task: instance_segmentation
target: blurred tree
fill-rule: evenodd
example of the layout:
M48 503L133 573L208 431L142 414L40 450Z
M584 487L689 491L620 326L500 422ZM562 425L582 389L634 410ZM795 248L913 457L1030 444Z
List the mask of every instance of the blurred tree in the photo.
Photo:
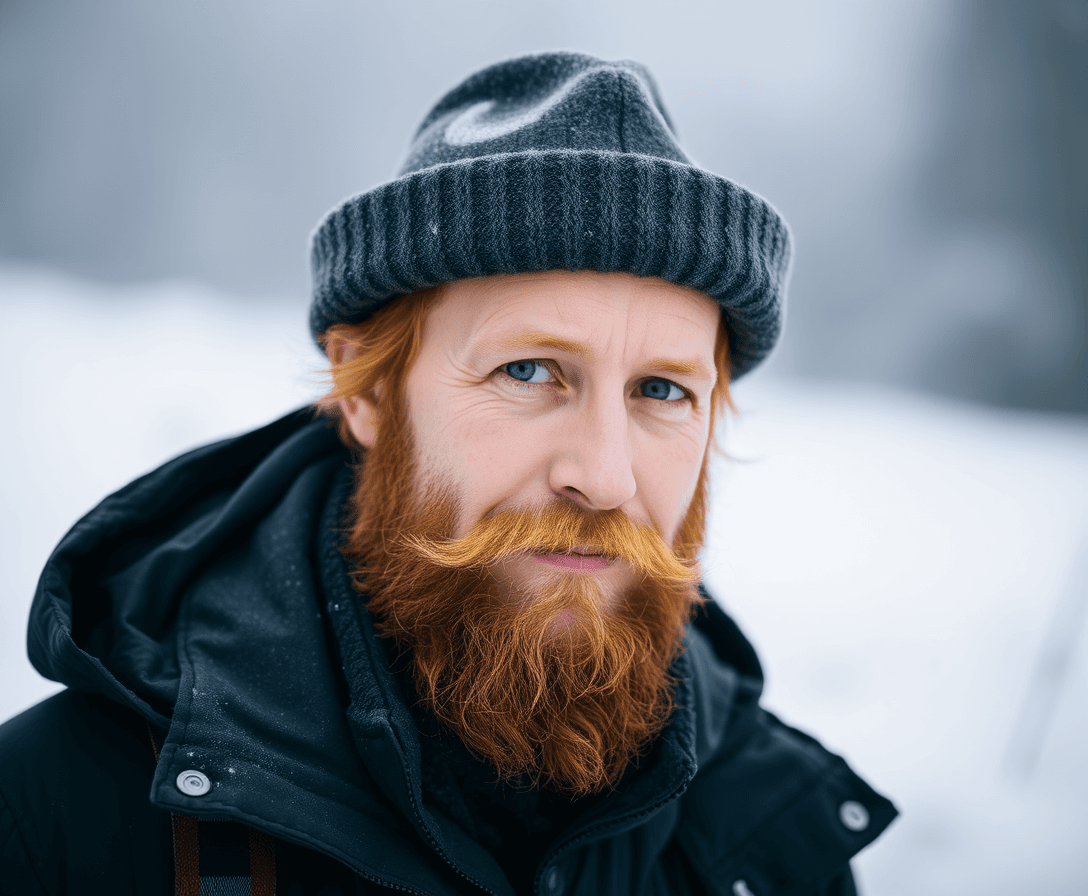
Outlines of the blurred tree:
M937 292L948 309L947 320L940 320L920 376L921 383L993 403L1088 412L1088 3L1083 0L965 0L945 77L940 79L940 135L919 189L919 223L928 230L933 260L916 288Z

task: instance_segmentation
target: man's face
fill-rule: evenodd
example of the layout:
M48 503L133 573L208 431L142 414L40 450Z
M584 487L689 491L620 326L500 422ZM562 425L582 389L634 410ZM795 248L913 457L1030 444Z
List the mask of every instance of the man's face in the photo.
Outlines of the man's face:
M718 309L708 299L666 283L619 274L551 273L455 282L429 311L416 360L403 386L380 397L378 410L360 398L341 403L347 423L366 448L354 497L356 516L345 548L379 629L410 655L417 691L440 720L504 777L525 774L578 794L612 785L666 723L671 707L669 668L697 597L692 566L701 538Z
M585 511L619 510L635 523L649 525L671 546L694 494L709 438L711 393L715 383L714 349L719 317L718 305L700 294L655 278L588 272L551 272L490 277L451 283L426 321L420 353L406 383L407 402L421 480L452 488L458 509L453 536L464 537L485 514L517 509L542 508L567 498ZM515 555L491 572L522 594L554 576L592 576L611 607L633 585L638 573L624 560L556 553ZM581 554L593 555L595 545L578 545Z

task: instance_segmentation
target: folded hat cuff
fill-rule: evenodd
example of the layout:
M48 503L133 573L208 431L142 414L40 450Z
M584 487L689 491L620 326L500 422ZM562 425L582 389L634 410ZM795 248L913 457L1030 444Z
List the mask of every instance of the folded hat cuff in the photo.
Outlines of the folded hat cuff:
M690 165L649 156L604 151L554 150L495 154L432 166L403 176L344 202L324 219L314 235L312 257L315 296L309 325L316 340L333 324L362 321L394 297L449 281L495 274L555 270L617 272L654 276L704 293L721 305L729 336L733 378L739 377L767 355L780 333L790 250L789 232L783 220L766 201L734 183Z

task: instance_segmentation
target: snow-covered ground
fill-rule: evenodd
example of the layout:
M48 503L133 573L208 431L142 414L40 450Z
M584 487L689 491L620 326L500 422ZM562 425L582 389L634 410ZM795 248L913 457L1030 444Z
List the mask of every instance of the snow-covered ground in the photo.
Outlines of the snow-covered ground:
M788 721L817 735L898 804L904 816L856 862L861 885L872 896L1045 894L1079 896L1088 893L1088 624L1081 612L1088 600L1088 420L996 411L906 393L853 385L775 380L757 375L737 388L743 416L731 422L725 442L733 459L718 462L706 562L708 585L758 645L768 673L767 704ZM108 291L47 273L0 268L0 392L5 420L0 448L0 721L57 689L28 667L22 638L39 567L70 524L107 493L187 447L261 424L320 394L320 359L305 333L305 302L229 301L203 289L173 285Z

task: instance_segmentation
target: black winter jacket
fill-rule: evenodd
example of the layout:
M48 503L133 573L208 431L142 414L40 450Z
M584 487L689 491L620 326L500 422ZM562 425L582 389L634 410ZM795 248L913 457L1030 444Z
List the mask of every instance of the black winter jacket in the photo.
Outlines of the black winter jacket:
M347 454L326 424L301 411L252 433L189 453L121 489L80 520L60 543L43 572L31 614L28 648L36 669L69 688L0 726L0 894L164 894L174 892L171 814L233 820L273 837L278 893L513 894L498 862L430 800L420 781L420 737L367 613L352 589L337 541L350 475ZM692 627L676 666L678 709L646 759L609 795L556 835L530 879L541 896L618 894L835 895L854 893L848 860L889 825L896 811L835 756L758 706L763 677L755 653L731 620L711 602ZM199 770L212 785L202 796L180 791L179 774ZM162 748L156 764L152 735Z

